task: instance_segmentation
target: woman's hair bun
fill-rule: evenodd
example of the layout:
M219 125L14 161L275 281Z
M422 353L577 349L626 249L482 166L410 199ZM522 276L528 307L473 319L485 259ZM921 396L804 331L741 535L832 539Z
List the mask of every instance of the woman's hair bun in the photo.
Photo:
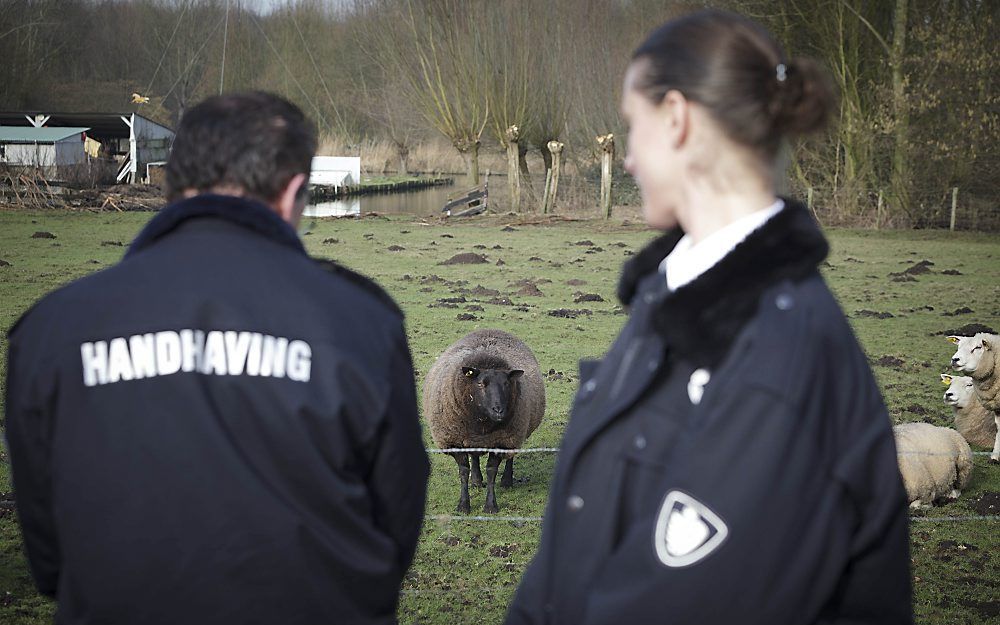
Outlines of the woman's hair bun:
M836 104L836 92L826 71L815 61L805 58L796 58L784 64L784 68L777 66L774 80L778 83L773 92L775 100L771 106L774 113L774 131L782 135L792 136L805 134L819 130L825 125Z

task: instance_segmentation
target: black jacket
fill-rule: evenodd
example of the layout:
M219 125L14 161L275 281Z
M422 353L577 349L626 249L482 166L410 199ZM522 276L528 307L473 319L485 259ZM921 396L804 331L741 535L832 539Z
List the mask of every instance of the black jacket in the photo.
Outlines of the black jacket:
M6 426L17 505L30 565L40 591L58 598L57 623L394 623L400 582L413 557L421 523L429 465L423 448L416 408L412 367L400 311L378 287L353 273L309 259L293 229L262 204L231 197L204 195L170 205L149 222L120 264L72 283L42 299L11 329L6 404Z
M657 266L679 240L681 232L667 233L626 264L619 292L631 309L627 325L602 361L581 368L581 383L556 466L539 551L522 581L508 615L507 624L622 624L663 623L719 625L850 623L911 623L907 504L897 466L890 420L864 355L816 267L828 252L824 237L804 207L786 201L787 206L704 275L670 293Z

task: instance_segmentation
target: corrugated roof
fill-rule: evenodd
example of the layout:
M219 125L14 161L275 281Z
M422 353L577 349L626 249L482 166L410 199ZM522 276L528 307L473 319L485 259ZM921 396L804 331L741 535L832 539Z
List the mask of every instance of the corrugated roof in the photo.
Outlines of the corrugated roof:
M88 127L43 127L39 128L12 126L0 126L0 142L24 142L53 143L64 139L73 135L88 131Z

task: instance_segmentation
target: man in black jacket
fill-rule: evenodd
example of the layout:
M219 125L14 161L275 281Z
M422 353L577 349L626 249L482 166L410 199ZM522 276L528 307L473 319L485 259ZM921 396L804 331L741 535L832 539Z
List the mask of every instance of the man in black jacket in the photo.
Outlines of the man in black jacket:
M18 510L31 569L40 591L58 599L57 623L393 623L400 582L413 557L422 518L428 469L416 409L412 366L400 311L386 294L366 279L329 263L325 267L308 257L294 229L303 211L316 132L297 107L273 95L256 93L213 98L190 110L182 120L167 170L169 205L143 229L120 264L59 289L36 304L10 331L6 424Z

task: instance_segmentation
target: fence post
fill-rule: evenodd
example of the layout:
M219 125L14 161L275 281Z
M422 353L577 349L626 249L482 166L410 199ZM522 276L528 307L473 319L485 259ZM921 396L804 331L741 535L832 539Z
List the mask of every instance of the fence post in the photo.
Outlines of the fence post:
M552 164L551 168L547 174L545 193L543 197L543 215L554 211L560 174L561 164L561 154L564 144L556 140L552 140L547 143L547 147L552 157Z
M880 229L883 222L884 216L884 199L883 190L879 189L878 193L877 204L876 230Z
M505 133L507 141L508 179L509 192L510 196L511 210L515 212L520 212L521 200L520 170L519 167L519 141L520 133L518 125L512 125L506 129Z
M951 214L950 219L950 231L954 231L956 224L957 203L958 197L958 187L953 187L952 192Z
M606 135L595 137L602 151L601 191L600 196L601 209L604 215L605 219L610 219L612 207L612 165L614 154L614 135L610 133Z
M813 196L814 190L811 186L807 188L807 207L811 212L813 209Z

